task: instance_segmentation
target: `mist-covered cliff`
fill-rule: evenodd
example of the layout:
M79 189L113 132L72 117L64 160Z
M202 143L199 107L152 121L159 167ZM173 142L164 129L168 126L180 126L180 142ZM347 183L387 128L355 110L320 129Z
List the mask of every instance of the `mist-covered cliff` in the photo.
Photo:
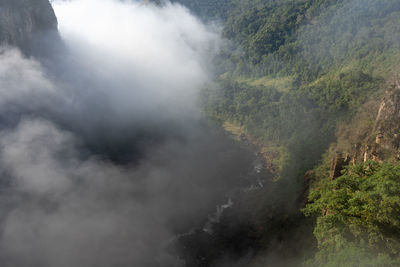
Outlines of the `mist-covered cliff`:
M43 38L51 32L57 32L57 20L53 8L48 0L2 0L0 3L0 44L3 45L17 46L27 53L31 52L39 46L40 46L41 38Z

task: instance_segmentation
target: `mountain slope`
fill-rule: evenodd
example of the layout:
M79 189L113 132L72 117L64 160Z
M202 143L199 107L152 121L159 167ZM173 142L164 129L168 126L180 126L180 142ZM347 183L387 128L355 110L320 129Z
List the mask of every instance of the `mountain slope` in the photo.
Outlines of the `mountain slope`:
M397 164L399 158L397 112L399 103L398 90L393 85L399 72L400 48L400 3L394 0L377 1L343 0L322 1L314 0L280 1L254 1L238 0L232 2L224 26L224 36L234 42L234 49L223 52L218 62L220 67L217 86L208 88L203 93L205 109L208 116L242 139L253 142L265 157L268 167L276 174L277 186L274 197L258 195L257 200L263 203L264 209L255 214L253 225L257 225L259 220L273 228L273 223L264 217L270 206L291 207L300 211L305 205L307 192L311 190L306 214L317 223L315 235L321 250L309 264L336 266L344 263L336 260L341 258L348 262L348 266L366 266L368 261L387 266L396 266L399 252L396 246L382 245L377 250L371 238L391 239L395 245L400 239L400 234L395 226L400 222L400 218L388 213L381 214L377 203L371 205L372 211L355 197L344 198L344 203L351 202L346 208L357 209L371 216L382 216L382 221L369 221L365 216L355 225L351 216L359 216L351 211L335 207L338 216L329 217L331 211L324 206L341 204L333 201L339 195L331 194L339 185L331 179L337 179L346 184L358 179L367 179L366 184L357 185L354 192L385 200L391 193L378 189L370 190L368 186L390 183L395 191L400 184ZM369 168L369 160L377 164L373 173L360 172L357 179L351 175L355 168ZM398 212L398 202L392 198L388 208ZM281 217L291 218L293 211L289 208ZM333 235L335 230L346 231L347 235ZM265 233L259 230L258 235L266 240ZM353 167L342 175L349 164ZM367 262L360 259L367 254ZM267 240L264 248L269 252ZM345 252L346 243L351 249ZM254 204L247 203L250 210ZM338 220L339 216L345 216L343 220ZM274 194L270 190L264 194ZM385 223L389 227L379 227Z
M40 45L41 39L50 32L57 32L57 19L49 1L47 0L2 0L0 3L0 44L4 45L17 46L28 53L32 52L36 47Z

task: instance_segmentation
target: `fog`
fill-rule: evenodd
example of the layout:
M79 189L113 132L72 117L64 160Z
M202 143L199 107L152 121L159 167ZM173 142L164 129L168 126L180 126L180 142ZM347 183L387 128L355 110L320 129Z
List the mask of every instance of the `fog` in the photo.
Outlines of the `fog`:
M101 88L110 100L125 108L130 112L134 109L150 109L154 110L154 104L175 111L177 106L192 107L195 95L200 87L208 80L210 62L214 55L218 52L221 42L218 31L205 26L182 6L169 4L161 8L140 3L118 2L110 0L95 1L91 0L83 0L68 2L53 2L60 26L60 31L63 37L79 56L84 58L84 64L92 69L94 75L98 75L107 80L117 81L120 88L117 94L108 88ZM133 97L136 103L132 104Z
M4 267L107 266L184 266L184 262L171 253L170 242L176 235L203 224L207 215L215 209L215 205L230 190L245 183L242 176L251 159L249 154L222 135L210 130L205 124L197 107L199 90L211 80L213 56L218 52L223 41L219 39L218 29L203 24L181 6L169 4L159 7L138 2L123 2L111 0L52 1L59 23L61 42L55 41L49 45L56 48L44 58L27 57L15 48L3 48L0 54L0 154L0 261Z

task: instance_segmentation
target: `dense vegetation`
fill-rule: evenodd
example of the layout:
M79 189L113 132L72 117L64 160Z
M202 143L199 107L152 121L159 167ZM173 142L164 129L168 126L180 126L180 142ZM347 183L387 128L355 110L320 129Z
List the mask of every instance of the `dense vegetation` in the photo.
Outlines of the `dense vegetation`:
M294 218L303 223L308 220L299 216L301 208L305 206L304 194L310 189L309 203L302 212L315 219L314 235L318 242L318 252L305 265L325 266L399 266L400 221L399 212L400 168L398 164L370 162L349 167L342 176L333 181L321 169L329 169L329 160L322 161L323 155L330 156L328 149L337 139L345 139L337 129L344 126L351 131L359 131L360 123L352 123L359 112L377 112L373 110L365 111L365 103L374 102L369 106L375 106L382 96L387 80L397 72L400 55L400 2L396 0L251 0L211 1L179 0L205 18L217 18L223 22L223 35L233 43L230 49L222 52L216 63L219 67L216 86L211 86L202 92L206 115L223 125L228 123L237 127L245 134L279 155L276 161L279 176L277 197L256 197L263 208L251 216L254 221L247 223L250 234L264 240L272 234L261 231L258 222L263 221L267 228L275 229L276 225L267 219L271 208L284 207L285 213L277 216L282 225ZM285 201L290 203L295 202L295 211L286 209Z
M392 63L398 56L398 44L392 40L400 38L396 22L400 9L398 1L367 1L353 1L238 1L235 9L230 13L224 32L225 36L240 44L222 64L226 72L220 76L219 89L209 90L205 95L207 112L214 118L242 126L249 133L270 146L277 147L285 159L281 160L284 177L302 175L316 163L333 140L337 124L350 119L364 102L379 92L386 77L390 74Z
M235 3L231 0L171 0L170 2L174 3L178 3L185 6L201 18L205 20L223 20L223 21L227 19L228 11L232 9L232 8ZM163 2L160 0L153 0L153 2L159 3Z
M400 164L368 162L348 167L340 177L333 181L328 178L320 180L310 193L310 203L305 209L305 214L317 217L317 223L314 231L320 250L317 254L315 260L310 262L316 266L326 265L331 266L352 266L360 262L362 266L400 266Z

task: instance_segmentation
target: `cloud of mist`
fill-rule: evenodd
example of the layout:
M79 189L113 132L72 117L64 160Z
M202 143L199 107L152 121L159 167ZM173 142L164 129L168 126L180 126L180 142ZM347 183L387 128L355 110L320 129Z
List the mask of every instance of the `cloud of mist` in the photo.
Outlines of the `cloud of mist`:
M163 107L167 101L169 106L184 105L186 109L192 106L196 92L209 78L210 61L218 52L221 42L218 31L205 26L186 9L179 5L167 4L161 8L153 5L146 5L140 2L122 2L111 0L80 0L78 1L54 1L53 5L59 21L61 35L79 56L84 57L86 66L94 70L94 75L99 75L106 79L117 80L120 86L118 93L108 91L104 92L110 99L127 108L132 105L132 101L143 108L150 108L154 109L154 105Z
M181 6L169 4L159 7L137 3L106 0L53 1L64 45L57 55L50 55L45 63L33 58L25 58L17 49L3 49L0 54L0 263L4 267L101 266L182 266L182 262L167 254L165 247L175 234L188 230L203 220L223 194L243 182L240 174L248 163L249 157L223 137L212 133L203 126L196 109L196 94L203 84L209 81L210 63L220 44L218 32L204 25Z
M160 241L171 237L163 226L165 218L164 213L145 201L145 196L148 189L147 182L141 178L152 179L146 170L119 167L109 162L94 158L79 160L80 152L72 135L58 129L50 123L42 120L22 121L16 129L2 133L0 162L2 166L2 171L12 178L10 188L14 197L14 206L5 219L1 242L1 256L6 255L5 259L6 266L127 266L133 264L140 266L148 266L152 257L157 256Z
M0 59L1 63L0 68L0 108L4 108L4 106L10 103L16 104L24 102L24 104L29 103L28 98L37 97L41 95L46 95L48 96L57 94L55 86L46 78L40 65L37 61L24 59L19 51L14 49L15 50L6 50L0 51Z

